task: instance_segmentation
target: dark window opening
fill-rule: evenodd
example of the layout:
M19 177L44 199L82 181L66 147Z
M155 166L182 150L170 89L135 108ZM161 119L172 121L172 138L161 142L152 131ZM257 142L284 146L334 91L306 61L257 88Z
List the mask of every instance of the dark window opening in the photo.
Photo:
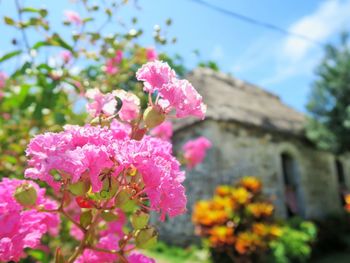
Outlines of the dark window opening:
M284 182L285 196L287 212L287 216L289 217L293 217L294 216L299 215L298 199L297 186L298 188L297 179L297 170L296 163L293 157L286 153L281 154L282 169Z

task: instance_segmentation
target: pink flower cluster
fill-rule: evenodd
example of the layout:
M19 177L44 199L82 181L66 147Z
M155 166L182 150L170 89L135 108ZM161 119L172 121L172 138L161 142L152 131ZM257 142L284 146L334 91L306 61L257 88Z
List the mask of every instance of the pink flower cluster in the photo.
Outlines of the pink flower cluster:
M150 48L146 48L146 57L148 61L153 61L158 59L158 55L155 49L151 47Z
M207 138L203 137L196 138L198 139L188 141L182 148L184 152L184 157L186 161L187 167L190 169L194 168L197 165L203 161L206 155L206 151L213 145L211 143Z
M57 133L47 133L39 135L32 139L28 147L27 152L30 167L26 169L25 174L26 178L38 179L46 182L57 191L61 188L61 180L54 179L52 172L58 171L62 176L74 183L82 179L90 180L93 192L101 191L103 183L103 175L108 171L109 175L116 178L121 182L125 181L126 171L135 168L140 173L144 186L143 192L150 198L150 209L161 212L161 219L165 218L166 214L172 217L181 214L185 211L186 199L182 182L184 178L184 172L180 171L180 163L171 155L172 145L165 141L145 135L140 141L130 139L127 127L114 119L111 128L87 125L83 127L75 126L67 126L63 132Z
M121 62L123 58L123 52L121 50L117 50L115 57L108 59L105 66L106 68L105 70L107 74L112 75L116 74L117 73L119 69L118 66Z
M0 72L0 89L4 88L6 83L7 77L7 76L4 72Z
M188 80L181 80L177 78L175 72L171 69L167 63L155 60L157 61L149 62L137 71L136 76L138 80L144 82L144 91L148 92L151 94L157 93L160 98L157 102L157 106L159 106L164 113L168 113L172 110L176 110L176 116L180 118L191 116L200 117L198 118L204 119L206 107L203 103L202 98Z
M54 235L58 234L58 228L60 221L57 214L45 212L40 212L35 209L25 209L18 203L14 197L16 188L24 184L30 184L36 189L37 195L36 206L40 206L46 209L57 209L57 203L45 197L45 189L39 188L39 186L33 182L22 180L4 178L0 183L0 262L14 261L18 261L25 256L24 249L27 248L38 248L40 245L40 241L42 236L47 233Z
M70 10L66 10L64 13L66 20L69 22L79 26L80 25L84 22L83 21L78 13L74 11Z
M92 102L87 104L87 110L91 116L96 117L100 116L102 114L107 117L112 116L115 112L118 104L116 98L117 96L122 102L122 106L118 113L121 120L125 121L129 121L133 120L138 117L140 109L140 101L138 97L132 93L121 90L116 90L111 93L107 93L105 94L101 93L98 89L91 89L86 92L86 97L92 100Z
M157 137L161 139L166 141L170 141L172 137L173 133L173 126L171 122L170 121L166 121L164 122L150 131L150 134L155 137Z

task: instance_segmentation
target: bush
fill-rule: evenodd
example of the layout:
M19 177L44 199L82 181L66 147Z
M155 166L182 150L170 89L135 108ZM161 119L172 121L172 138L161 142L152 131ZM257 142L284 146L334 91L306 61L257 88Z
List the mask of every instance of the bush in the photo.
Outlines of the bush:
M196 227L196 233L202 237L208 243L211 250L212 258L214 262L238 262L242 263L259 262L303 262L311 255L311 243L314 239L316 235L316 227L312 223L299 220L294 220L288 223L284 223L276 220L273 216L274 206L262 193L262 183L254 177L244 177L235 186L223 185L217 187L214 197L210 200L202 200L196 203L194 209L192 219Z

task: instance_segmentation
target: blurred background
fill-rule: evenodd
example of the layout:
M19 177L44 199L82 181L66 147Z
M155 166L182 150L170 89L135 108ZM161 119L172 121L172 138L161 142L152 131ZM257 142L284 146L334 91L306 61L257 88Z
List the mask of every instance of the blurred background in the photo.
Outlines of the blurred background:
M350 50L348 37L350 20L350 0L306 1L248 0L244 1L224 0L123 0L74 0L49 1L27 0L0 0L0 7L0 106L0 176L22 178L26 163L24 150L31 137L43 131L60 131L65 124L83 124L87 117L85 90L97 87L106 92L119 88L133 91L143 97L142 86L135 80L135 72L144 63L158 59L168 62L180 77L188 78L202 96L208 107L206 121L188 120L174 123L173 141L176 152L180 152L183 144L190 139L200 136L208 138L212 144L203 163L187 171L186 187L189 200L187 214L159 225L161 243L144 252L163 262L350 262L350 194L350 136ZM52 257L35 249L24 262L50 262ZM63 229L61 234L69 241L68 230ZM145 96L143 106L148 102Z

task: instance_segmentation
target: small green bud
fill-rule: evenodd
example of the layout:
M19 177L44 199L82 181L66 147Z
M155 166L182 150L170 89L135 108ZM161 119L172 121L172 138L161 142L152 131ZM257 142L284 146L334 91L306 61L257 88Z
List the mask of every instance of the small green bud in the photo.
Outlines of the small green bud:
M149 221L149 214L147 214L141 211L138 211L132 215L131 218L131 223L134 229L136 230L141 229L146 227Z
M148 248L154 245L157 241L158 234L154 227L148 227L140 230L137 230L135 234L135 242L137 247L140 248L145 249L143 248Z
M93 216L92 215L92 211L90 210L89 210L82 212L82 214L80 216L80 223L82 227L86 228L92 221Z
M33 185L32 185L28 183L25 183L18 187L17 188L14 194L14 196L15 198L18 203L25 207L29 207L35 205L37 198L37 194L36 190Z
M164 114L161 112L155 107L148 107L145 111L143 117L143 119L147 128L153 128L161 124L165 119L165 114Z

